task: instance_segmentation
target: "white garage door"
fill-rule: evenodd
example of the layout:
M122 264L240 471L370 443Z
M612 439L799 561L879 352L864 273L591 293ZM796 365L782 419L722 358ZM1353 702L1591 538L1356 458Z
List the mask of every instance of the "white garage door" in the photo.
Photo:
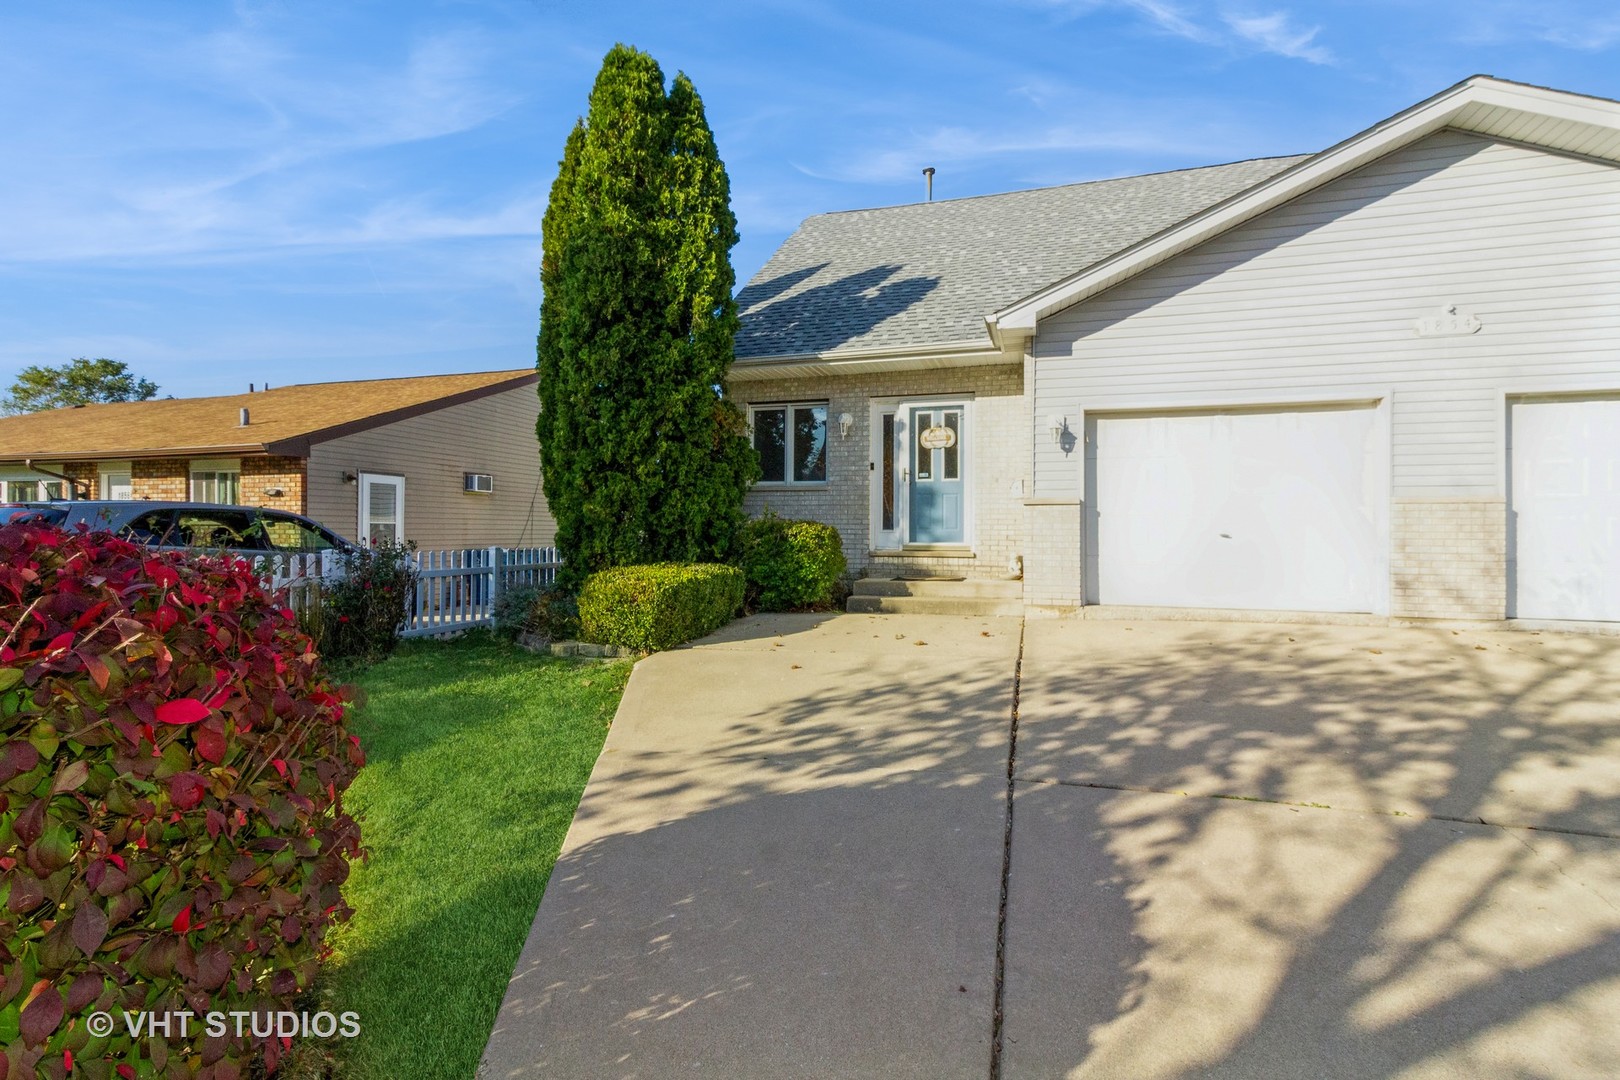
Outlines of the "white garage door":
M1092 418L1087 422L1087 592L1093 603L1306 611L1374 612L1384 609L1387 438L1379 409L1369 406Z
M1620 399L1604 399L1513 402L1511 409L1509 438L1511 522L1510 575L1514 618L1620 621Z

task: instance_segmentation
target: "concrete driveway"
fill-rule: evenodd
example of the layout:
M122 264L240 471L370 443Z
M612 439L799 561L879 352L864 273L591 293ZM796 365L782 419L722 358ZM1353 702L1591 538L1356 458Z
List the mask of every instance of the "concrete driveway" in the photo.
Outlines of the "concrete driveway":
M1620 1071L1620 655L1617 639L1441 630L844 615L746 619L701 644L639 663L550 883L490 1039L484 1076L1266 1077L1612 1077Z

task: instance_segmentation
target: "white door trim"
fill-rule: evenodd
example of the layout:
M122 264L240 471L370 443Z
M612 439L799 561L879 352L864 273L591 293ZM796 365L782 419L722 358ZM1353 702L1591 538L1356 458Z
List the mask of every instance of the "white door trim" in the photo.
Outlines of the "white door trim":
M897 475L894 482L895 509L893 529L885 530L882 526L882 485L883 477L882 414L891 411L896 415L897 432L901 421L900 398L871 398L869 402L869 551L899 550L905 533L905 502L901 484ZM900 445L895 447L895 469L898 474Z
M395 490L395 541L403 541L405 537L404 503L405 499L405 478L401 475L362 472L358 474L357 542L367 546L370 541L370 514L369 495L370 485L374 483L390 484Z

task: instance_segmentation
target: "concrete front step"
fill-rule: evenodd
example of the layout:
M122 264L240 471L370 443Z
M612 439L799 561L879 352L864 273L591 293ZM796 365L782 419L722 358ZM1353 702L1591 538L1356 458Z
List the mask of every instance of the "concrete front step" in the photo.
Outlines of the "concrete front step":
M1021 601L1023 593L1022 582L1013 580L975 579L960 580L940 579L888 579L864 578L853 583L852 595L868 597L969 598L1009 601Z
M847 611L851 613L892 614L922 614L980 616L1003 616L1018 617L1024 614L1023 601L969 596L887 596L853 594L847 600Z

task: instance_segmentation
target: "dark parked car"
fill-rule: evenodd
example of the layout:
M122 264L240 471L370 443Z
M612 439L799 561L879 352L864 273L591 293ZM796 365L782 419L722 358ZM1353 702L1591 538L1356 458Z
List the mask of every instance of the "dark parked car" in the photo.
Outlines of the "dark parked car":
M299 554L355 550L354 544L307 517L284 511L229 505L182 502L82 500L32 504L0 510L0 514L12 513L12 520L38 520L70 530L82 524L93 530L106 530L151 547L223 551L252 558L280 554Z
M55 524L65 516L64 512L48 504L38 503L0 503L0 526L14 522L33 521L49 524Z

